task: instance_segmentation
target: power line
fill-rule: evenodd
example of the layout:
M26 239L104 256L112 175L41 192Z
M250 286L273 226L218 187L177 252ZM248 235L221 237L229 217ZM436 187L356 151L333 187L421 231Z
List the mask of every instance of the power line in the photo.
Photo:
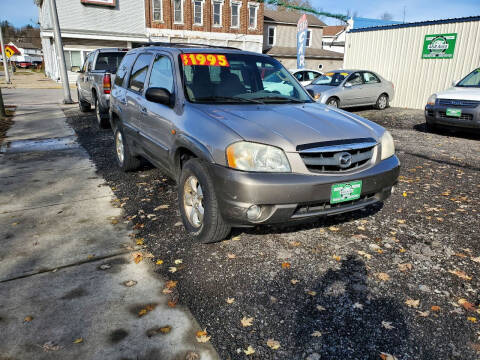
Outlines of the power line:
M292 5L284 2L280 0L257 0L257 2L264 3L266 3L270 5L280 6L285 8L292 9L305 12L307 13L311 13L320 16L324 16L334 18L342 21L346 23L348 19L348 16L341 14L334 14L322 11L319 11L312 8L295 5Z

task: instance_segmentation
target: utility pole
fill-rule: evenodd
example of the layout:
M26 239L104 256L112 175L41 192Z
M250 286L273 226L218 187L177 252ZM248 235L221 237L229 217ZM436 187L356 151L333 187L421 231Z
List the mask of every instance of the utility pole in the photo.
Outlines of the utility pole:
M1 26L0 27L0 42L2 55L3 61L4 71L5 73L6 83L9 84L11 83L10 78L10 76L7 62L3 38L3 34Z
M66 65L60 29L58 16L56 4L56 0L50 0L49 2L50 4L51 14L54 31L54 37L59 64L61 79L63 87L64 97L64 104L72 104L73 102L71 96Z

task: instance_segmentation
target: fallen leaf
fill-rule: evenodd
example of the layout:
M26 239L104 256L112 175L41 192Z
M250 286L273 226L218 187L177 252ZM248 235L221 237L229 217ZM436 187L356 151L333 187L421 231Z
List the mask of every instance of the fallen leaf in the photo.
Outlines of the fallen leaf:
M361 226L357 226L357 229L361 231L365 231L366 229L364 226L360 225Z
M401 263L403 264L398 264L398 267L399 271L404 272L411 270L412 270L412 266L413 267L411 263Z
M106 270L111 268L111 265L109 264L103 264L98 267L102 270Z
M137 264L142 261L143 257L143 256L140 252L136 252L133 254L134 262Z
M144 243L144 238L140 238L136 239L136 245L143 245Z
M326 308L321 305L317 305L316 308L318 311L326 311Z
M395 328L392 324L392 322L384 321L382 321L382 327L383 327L388 330L394 329Z
M302 244L298 241L291 241L289 244L294 247L297 247L301 245Z
M172 329L171 326L167 325L168 326L160 327L156 327L148 330L147 332L147 336L150 337L161 333L162 334L168 334L171 330Z
M33 316L29 316L31 315L27 316L24 318L24 322L31 322L33 320Z
M404 191L402 194L403 197L407 197L407 192Z
M357 302L353 304L353 308L356 309L364 310L363 309L364 305L360 303Z
M394 356L392 355L387 353L381 352L380 354L380 358L383 360L399 360Z
M289 269L291 266L292 265L288 262L283 262L281 265L282 268L285 269Z
M374 274L379 280L384 281L388 281L390 280L390 276L386 273L376 273Z
M296 284L300 281L296 279L292 279L291 282L294 286Z
M430 313L429 311L418 311L417 309L418 316L423 317L428 317Z
M356 252L359 254L359 255L364 257L369 260L370 259L372 258L372 255L360 250Z
M400 247L399 252L402 253L406 252L406 249L402 248L401 249Z
M168 294L174 293L173 292L171 289L165 288L162 290L162 293L167 295Z
M227 257L230 259L235 259L236 257L236 255L232 253L227 253Z
M169 300L167 303L168 306L172 308L176 307L177 303L177 301L175 300Z
M464 280L470 280L473 278L469 276L463 271L459 270L448 270L448 272L455 275L460 278Z
M247 346L249 347L245 350L243 350L246 355L251 355L255 353L255 351L253 347L251 346Z
M316 291L308 290L306 292L307 294L312 296L316 296L317 292L316 294Z
M170 332L172 328L171 326L167 325L168 326L161 327L160 330L161 333L166 334L170 333Z
M206 329L199 331L196 332L196 336L197 342L201 343L205 343L209 341L211 337L212 336L208 336Z
M331 226L328 228L330 231L334 231L335 232L340 230L340 228L333 226Z
M469 302L465 299L462 298L458 300L458 304L459 304L465 309L473 312L477 311L477 309L475 305Z
M178 265L181 264L182 264L183 260L181 259L176 259L175 261L174 259L174 264Z
M170 280L166 282L166 288L170 289L175 288L178 282L179 281L177 281Z
M440 311L441 307L440 309L440 306L434 305L432 307L431 305L431 310L436 312Z
M156 265L161 265L165 262L162 260L157 260L156 263Z
M267 346L274 350L278 350L276 349L280 348L280 343L277 341L273 339L268 339L267 342Z
M177 268L175 267L169 267L168 271L172 273L175 273L177 270Z
M333 259L337 261L337 262L341 261L341 256L333 255L333 257L332 255Z
M231 240L236 241L238 241L242 238L239 236L234 236L234 238L233 236Z
M408 298L405 302L406 305L410 307L417 308L418 308L419 304L420 304L420 300L409 299Z
M138 316L141 317L152 311L156 306L156 304L150 304L145 307L138 312Z
M78 338L73 341L74 344L78 344L83 342L83 338Z
M480 263L480 256L478 257L472 257L471 260L475 262Z
M321 332L317 330L318 331L314 331L311 335L313 337L321 337L322 335L322 333Z
M51 351L58 351L60 348L60 346L51 341L48 342L42 345L42 349L46 352Z
M118 219L112 219L111 222L111 224L115 225L119 223Z
M166 205L161 205L156 207L155 209L154 207L154 211L156 211L164 209L168 209L169 207L169 205L168 205L164 204Z
M228 297L226 300L227 303L230 304L234 303L235 299L233 298Z
M467 320L473 323L476 323L477 321L478 320L474 317L467 317Z
M406 220L401 219L397 219L397 222L400 224L405 224L406 222Z
M137 281L133 280L127 280L129 281L125 281L123 284L127 287L131 287L136 285L137 283Z
M254 317L245 317L245 316L241 319L241 323L243 327L253 326L252 325L252 323L254 319L252 318Z

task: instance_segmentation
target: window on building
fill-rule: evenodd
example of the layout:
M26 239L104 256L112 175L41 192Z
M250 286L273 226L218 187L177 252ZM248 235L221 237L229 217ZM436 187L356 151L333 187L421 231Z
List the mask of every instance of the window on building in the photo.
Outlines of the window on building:
M310 47L311 46L312 38L312 32L311 30L307 30L306 47Z
M213 4L213 25L216 26L221 26L222 24L222 3L219 1L214 1Z
M153 18L154 21L159 21L159 22L163 20L162 9L162 0L152 0L152 4Z
M194 24L197 25L203 25L203 1L199 0L194 0L193 4L194 6Z
M258 5L253 4L249 4L249 28L252 29L256 29L257 27L257 13Z
M268 45L271 46L275 45L276 39L276 27L272 26L269 26L268 29Z
M152 54L140 54L132 67L132 69L129 80L129 84L128 88L134 91L139 93L143 91L145 81L149 66L152 58Z
M234 28L239 28L240 24L240 9L241 3L239 2L232 2L231 5L231 27Z
M174 23L181 24L183 24L183 1L181 0L174 0Z
M155 59L153 64L149 82L149 87L163 88L167 90L171 93L173 93L173 74L171 62L169 58L165 56L161 55L157 55Z

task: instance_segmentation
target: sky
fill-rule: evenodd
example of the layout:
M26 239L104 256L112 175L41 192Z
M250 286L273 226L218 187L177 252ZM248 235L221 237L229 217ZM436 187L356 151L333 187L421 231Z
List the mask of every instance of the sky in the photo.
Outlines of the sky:
M388 12L393 16L393 20L403 21L403 11L405 7L405 18L406 22L469 16L480 15L480 0L399 0L395 1L375 0L362 1L356 0L311 0L313 7L318 10L322 10L331 13L335 13L346 14L349 9L351 13L356 13L361 17L379 18L383 13ZM29 24L35 24L38 20L38 10L33 0L0 0L0 21L7 20L16 26L19 27ZM322 19L330 24L336 24L336 20ZM139 1L137 0L118 0L121 1ZM79 0L67 0L70 1L81 1Z

